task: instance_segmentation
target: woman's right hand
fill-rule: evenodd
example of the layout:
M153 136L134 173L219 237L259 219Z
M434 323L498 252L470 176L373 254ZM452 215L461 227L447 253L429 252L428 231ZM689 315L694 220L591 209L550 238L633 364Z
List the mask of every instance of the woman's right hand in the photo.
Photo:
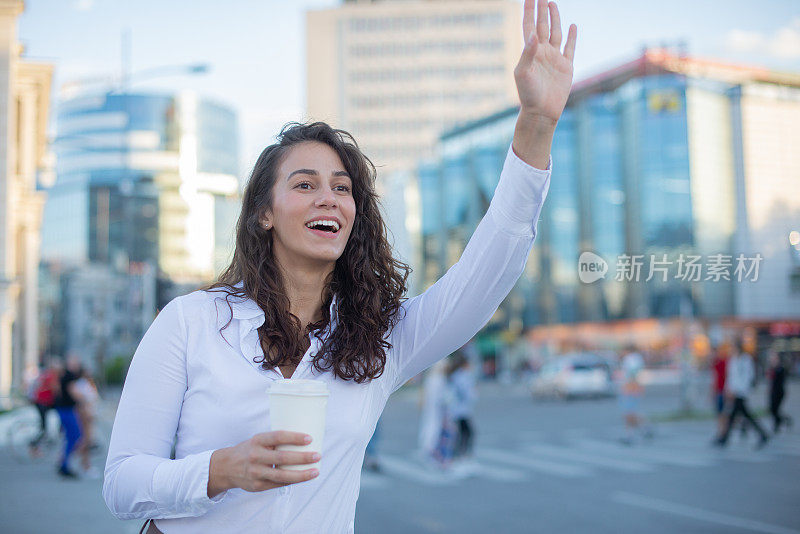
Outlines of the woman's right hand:
M318 476L318 469L308 469L300 471L286 470L279 467L285 465L310 464L319 461L319 454L315 452L276 451L278 445L307 445L310 441L310 436L302 433L283 431L275 431L258 434L235 446L217 450L211 455L207 493L210 499L228 489L240 488L250 492L257 492L306 481Z

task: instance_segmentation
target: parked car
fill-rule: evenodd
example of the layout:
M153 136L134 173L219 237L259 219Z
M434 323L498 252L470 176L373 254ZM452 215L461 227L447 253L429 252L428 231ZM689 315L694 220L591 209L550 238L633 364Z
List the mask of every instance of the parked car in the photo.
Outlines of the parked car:
M606 359L594 353L572 353L560 357L544 364L530 382L530 388L532 395L536 398L564 398L614 396L615 390L612 375L612 364Z

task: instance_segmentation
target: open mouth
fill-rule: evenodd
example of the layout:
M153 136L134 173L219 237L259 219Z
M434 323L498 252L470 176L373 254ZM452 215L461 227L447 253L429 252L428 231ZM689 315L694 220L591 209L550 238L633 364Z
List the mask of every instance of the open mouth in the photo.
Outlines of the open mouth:
M324 237L334 237L338 232L340 228L338 222L331 220L318 220L307 223L306 227L313 232Z

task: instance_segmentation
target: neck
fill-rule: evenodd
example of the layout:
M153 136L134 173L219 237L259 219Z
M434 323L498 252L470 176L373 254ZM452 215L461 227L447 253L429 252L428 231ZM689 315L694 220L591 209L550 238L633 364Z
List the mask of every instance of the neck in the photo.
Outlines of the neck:
M295 266L290 269L281 268L285 291L290 301L290 312L299 319L303 327L310 323L320 320L322 316L321 310L324 298L325 283L333 269L332 265L321 268L308 266L304 268Z

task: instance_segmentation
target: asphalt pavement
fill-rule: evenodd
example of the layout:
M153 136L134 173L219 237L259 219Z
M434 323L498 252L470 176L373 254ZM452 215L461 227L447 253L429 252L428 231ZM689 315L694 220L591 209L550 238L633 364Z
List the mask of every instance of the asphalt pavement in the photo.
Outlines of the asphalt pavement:
M762 451L752 450L757 438L752 431L745 437L734 434L727 450L717 450L709 445L715 428L712 420L687 420L656 424L656 436L650 441L642 440L631 447L621 445L622 423L615 399L560 401L534 401L520 384L482 383L476 415L476 455L473 461L456 465L449 471L439 471L419 458L415 451L418 425L418 392L412 388L398 392L388 403L381 422L380 473L364 472L356 517L356 533L519 533L559 531L601 533L741 532L800 533L800 484L800 431L796 428L775 437ZM64 481L56 477L54 466L47 463L19 463L3 452L0 456L2 498L0 502L0 533L19 534L51 532L90 534L138 532L141 521L118 521L108 512L101 496L101 480ZM676 410L679 404L677 385L649 387L643 408L657 419ZM790 383L785 409L800 425L800 383ZM12 420L25 415L25 411L0 416L0 443L4 440ZM113 417L115 403L111 394L102 411L107 424ZM763 408L765 397L762 387L752 395L753 406Z

